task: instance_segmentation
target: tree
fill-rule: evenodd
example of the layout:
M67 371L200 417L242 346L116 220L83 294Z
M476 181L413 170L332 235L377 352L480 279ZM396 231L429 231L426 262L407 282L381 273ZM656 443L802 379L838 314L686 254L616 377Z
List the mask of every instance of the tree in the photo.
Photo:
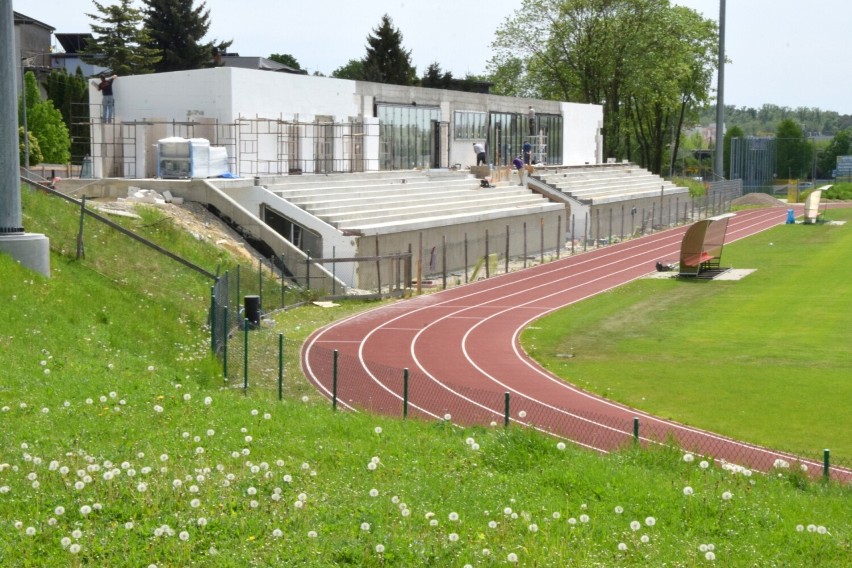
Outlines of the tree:
M818 165L822 177L828 177L837 168L837 156L843 156L852 154L852 131L848 130L841 130L836 134L828 145L819 156Z
M363 80L381 83L404 85L413 85L416 80L416 70L410 63L410 51L403 49L401 32L393 27L391 18L386 14L382 18L380 25L367 38L367 52L363 61Z
M55 107L60 111L63 120L69 131L71 142L70 150L72 162L77 164L90 150L86 140L89 136L87 123L88 111L88 81L83 75L82 70L78 67L74 75L68 75L65 69L55 69L48 75L45 87L48 99L52 100Z
M210 28L210 14L204 1L194 8L195 0L143 0L144 28L148 38L144 44L147 48L161 52L162 58L153 66L156 72L178 71L205 68L213 66L213 56L215 51L223 52L231 45L232 41L200 43Z
M93 0L95 6L100 14L87 14L95 23L90 24L94 37L79 54L84 62L108 68L114 73L119 75L150 74L163 56L158 49L149 47L151 41L146 30L142 25L142 12L131 5L131 0L119 0L120 4L105 6Z
M597 104L604 106L604 156L632 159L635 152L640 163L658 174L670 154L676 154L681 128L709 98L711 77L715 66L715 24L689 9L670 5L669 0L522 0L521 8L499 28L492 44L495 53L488 65L495 93Z
M364 65L363 60L352 59L347 64L336 69L332 72L331 77L343 79L356 80L364 80Z
M812 163L812 148L805 138L802 127L790 118L781 121L778 127L776 135L777 146L776 175L780 178L792 179L806 177Z
M56 164L67 164L70 159L70 142L69 131L62 118L61 114L54 106L51 100L42 100L35 76L31 71L26 71L24 85L26 100L27 131L36 140L44 162ZM24 97L19 102L19 123L23 125L23 117ZM33 157L31 153L29 165L33 165ZM22 158L22 163L27 167L26 160Z
M270 55L269 59L276 62L287 66L295 70L302 70L301 66L294 56L287 54L279 54L275 53Z
M726 179L731 179L731 153L732 139L737 138L743 139L745 135L744 131L738 126L733 126L726 131L723 142L723 148L724 174Z
M38 141L30 130L26 132L28 144L25 141L25 132L22 125L19 129L19 159L22 167L30 167L38 165L44 161ZM27 165L27 157L29 157L29 165Z
M450 88L453 82L453 78L452 73L448 71L442 73L441 67L437 62L433 62L428 66L426 71L420 81L421 87L431 88L446 89Z

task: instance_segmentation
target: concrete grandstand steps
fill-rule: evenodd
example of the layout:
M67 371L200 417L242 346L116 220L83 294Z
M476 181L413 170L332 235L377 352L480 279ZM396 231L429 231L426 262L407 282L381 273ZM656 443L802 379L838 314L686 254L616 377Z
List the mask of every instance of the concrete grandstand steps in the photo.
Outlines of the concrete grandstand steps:
M603 204L634 199L648 198L662 195L675 195L689 192L686 188L680 187L646 170L631 164L615 164L610 165L591 167L582 166L578 167L559 168L537 172L534 177L551 187L579 201L590 204Z
M517 186L499 187L484 189L480 192L472 192L466 197L449 200L445 199L433 199L420 203L403 200L375 205L371 208L360 207L344 208L339 212L324 215L312 210L307 210L330 224L339 228L349 228L355 224L359 225L390 222L403 222L456 214L466 212L482 212L492 210L516 210L526 207L538 207L543 203L549 203L545 199Z
M307 204L343 199L382 199L386 197L402 194L408 194L431 193L436 191L453 190L460 190L467 191L479 188L479 181L469 177L469 179L454 179L430 181L426 180L413 180L409 182L399 183L364 184L326 187L320 186L308 188L291 188L278 186L267 188L282 198L297 204Z

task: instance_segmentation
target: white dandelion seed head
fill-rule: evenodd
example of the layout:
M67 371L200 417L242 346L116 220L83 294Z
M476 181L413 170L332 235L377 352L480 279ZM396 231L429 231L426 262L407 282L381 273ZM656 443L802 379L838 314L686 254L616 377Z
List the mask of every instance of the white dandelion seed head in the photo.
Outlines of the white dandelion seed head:
M709 561L713 561L717 558L716 557L714 552L708 550L705 554L705 559Z
M636 520L632 521L631 520L630 526L631 530L636 531L640 530L641 526L640 522Z
M641 542L646 544L650 541L650 537L648 535L644 534L640 537L640 540Z
M369 532L371 527L369 523L367 522L363 522L360 524L360 528L362 531Z
M384 553L385 551L385 546L382 544L377 544L375 548L376 552L380 554Z
M588 515L586 514L581 514L579 517L580 522L583 523L588 523L590 519Z
M647 527L652 527L656 524L656 520L654 517L650 516L645 519L645 523Z
M693 462L695 458L693 454L689 453L685 453L683 457L683 461L687 463L689 463Z
M457 542L459 539L459 535L456 533L451 533L448 535L448 539L452 542Z
M525 418L527 414L526 411L522 410L518 413L519 418Z
M721 496L723 500L728 501L732 499L733 497L732 493L729 491L724 491Z
M516 553L512 552L507 555L507 561L511 563L517 563L518 561L518 556Z
M534 523L528 526L528 530L533 533L538 532L538 525Z
M688 486L687 486L683 488L683 493L685 496L689 496L693 495L694 491L692 487Z
M566 445L565 443L560 441L561 442L558 442L556 447L557 447L558 450L562 451L566 449Z
M370 488L369 495L372 497L376 497L379 495L379 491L377 489L373 488L371 490Z
M457 512L451 512L450 514L449 512L448 519L451 521L457 521L459 520L459 516Z
M625 551L628 549L627 545L623 542L622 542L618 544L618 550L621 551Z

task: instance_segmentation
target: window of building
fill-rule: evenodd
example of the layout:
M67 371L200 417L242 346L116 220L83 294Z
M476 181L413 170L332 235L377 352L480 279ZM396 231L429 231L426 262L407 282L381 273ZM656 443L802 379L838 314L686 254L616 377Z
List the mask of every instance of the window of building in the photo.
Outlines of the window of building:
M435 144L433 123L440 120L440 109L436 107L428 107L409 105L398 105L381 103L376 106L380 125L380 169L386 170L424 168L432 167Z
M487 113L483 112L467 111L455 111L454 116L454 138L457 140L482 140L486 138L487 128Z

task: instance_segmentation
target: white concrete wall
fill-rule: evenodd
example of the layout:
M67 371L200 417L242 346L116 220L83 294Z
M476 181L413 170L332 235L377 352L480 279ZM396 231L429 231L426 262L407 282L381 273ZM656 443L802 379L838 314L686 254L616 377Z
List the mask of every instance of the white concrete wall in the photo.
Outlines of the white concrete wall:
M563 165L573 165L594 164L602 162L602 137L600 133L603 125L603 107L599 105L572 103L561 103L563 119L563 138L564 142L563 151Z

